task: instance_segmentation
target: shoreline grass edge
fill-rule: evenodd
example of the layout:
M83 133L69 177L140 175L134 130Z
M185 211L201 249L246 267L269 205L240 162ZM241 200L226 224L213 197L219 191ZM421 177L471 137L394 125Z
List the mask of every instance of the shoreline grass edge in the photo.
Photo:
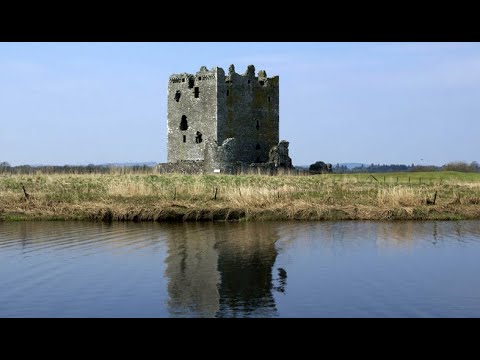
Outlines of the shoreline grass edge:
M129 174L76 174L0 175L0 221L62 220L113 221L155 221L160 222L211 221L324 220L457 220L480 219L480 174L470 174L451 172L435 172L431 173L404 173L374 174L379 181L373 181L369 174L359 174L304 176L266 176L256 175L234 176L227 175Z

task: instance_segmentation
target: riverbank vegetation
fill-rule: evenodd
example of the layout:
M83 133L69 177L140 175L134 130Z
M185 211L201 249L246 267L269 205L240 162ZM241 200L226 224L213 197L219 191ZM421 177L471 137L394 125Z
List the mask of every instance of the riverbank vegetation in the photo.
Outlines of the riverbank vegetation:
M371 220L480 219L480 173L442 172L389 173L381 174L329 174L310 176L261 176L201 175L157 174L153 172L148 173L76 174L47 174L25 175L6 174L0 175L0 220L65 220L69 219L115 221L257 220Z

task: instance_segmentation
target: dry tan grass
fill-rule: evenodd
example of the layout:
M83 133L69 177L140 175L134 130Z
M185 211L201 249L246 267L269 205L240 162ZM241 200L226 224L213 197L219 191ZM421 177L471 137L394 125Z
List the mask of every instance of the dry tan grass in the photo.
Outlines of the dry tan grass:
M144 184L146 183L134 182L126 179L121 181L110 183L107 186L107 195L112 196L132 197L143 196L148 196L152 194L152 189Z
M276 219L328 220L341 219L379 219L480 218L480 182L462 181L450 184L406 184L378 183L366 178L342 176L337 178L326 176L226 176L130 174L124 175L117 174L109 175L88 174L84 175L70 175L0 176L0 219L15 218L62 218L132 220L168 220L257 219L271 220ZM435 205L426 205L426 198L431 199L437 190L438 197ZM27 188L31 198L24 199L22 184Z
M260 207L273 206L281 202L285 201L289 194L293 194L295 190L294 187L286 185L275 189L271 188L260 188L252 186L240 186L237 188L227 188L224 195L223 195L230 205L240 208L244 207L248 208L253 207Z
M379 189L377 197L379 205L388 206L403 206L407 207L420 206L424 201L426 196L424 189L415 189L407 187L401 186L397 186L395 187L391 187Z

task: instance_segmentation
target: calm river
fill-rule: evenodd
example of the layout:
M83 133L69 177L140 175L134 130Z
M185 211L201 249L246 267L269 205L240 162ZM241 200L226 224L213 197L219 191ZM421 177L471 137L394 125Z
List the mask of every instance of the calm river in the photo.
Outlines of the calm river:
M0 317L480 317L480 221L455 222L278 222L161 224L57 222L26 222L0 223Z

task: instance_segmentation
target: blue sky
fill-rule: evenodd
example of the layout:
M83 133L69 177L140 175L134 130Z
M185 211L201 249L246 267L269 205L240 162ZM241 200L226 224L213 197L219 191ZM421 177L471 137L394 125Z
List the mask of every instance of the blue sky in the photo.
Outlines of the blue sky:
M9 161L12 165L29 164L50 164L54 165L123 162L166 162L166 113L168 76L173 73L196 72L202 66L227 68L233 62L238 73L243 73L248 64L254 64L257 70L264 69L269 76L280 75L280 138L290 141L290 154L295 165L307 165L319 160L334 163L350 162L441 165L451 161L480 161L480 43L234 43L0 43L0 161Z

